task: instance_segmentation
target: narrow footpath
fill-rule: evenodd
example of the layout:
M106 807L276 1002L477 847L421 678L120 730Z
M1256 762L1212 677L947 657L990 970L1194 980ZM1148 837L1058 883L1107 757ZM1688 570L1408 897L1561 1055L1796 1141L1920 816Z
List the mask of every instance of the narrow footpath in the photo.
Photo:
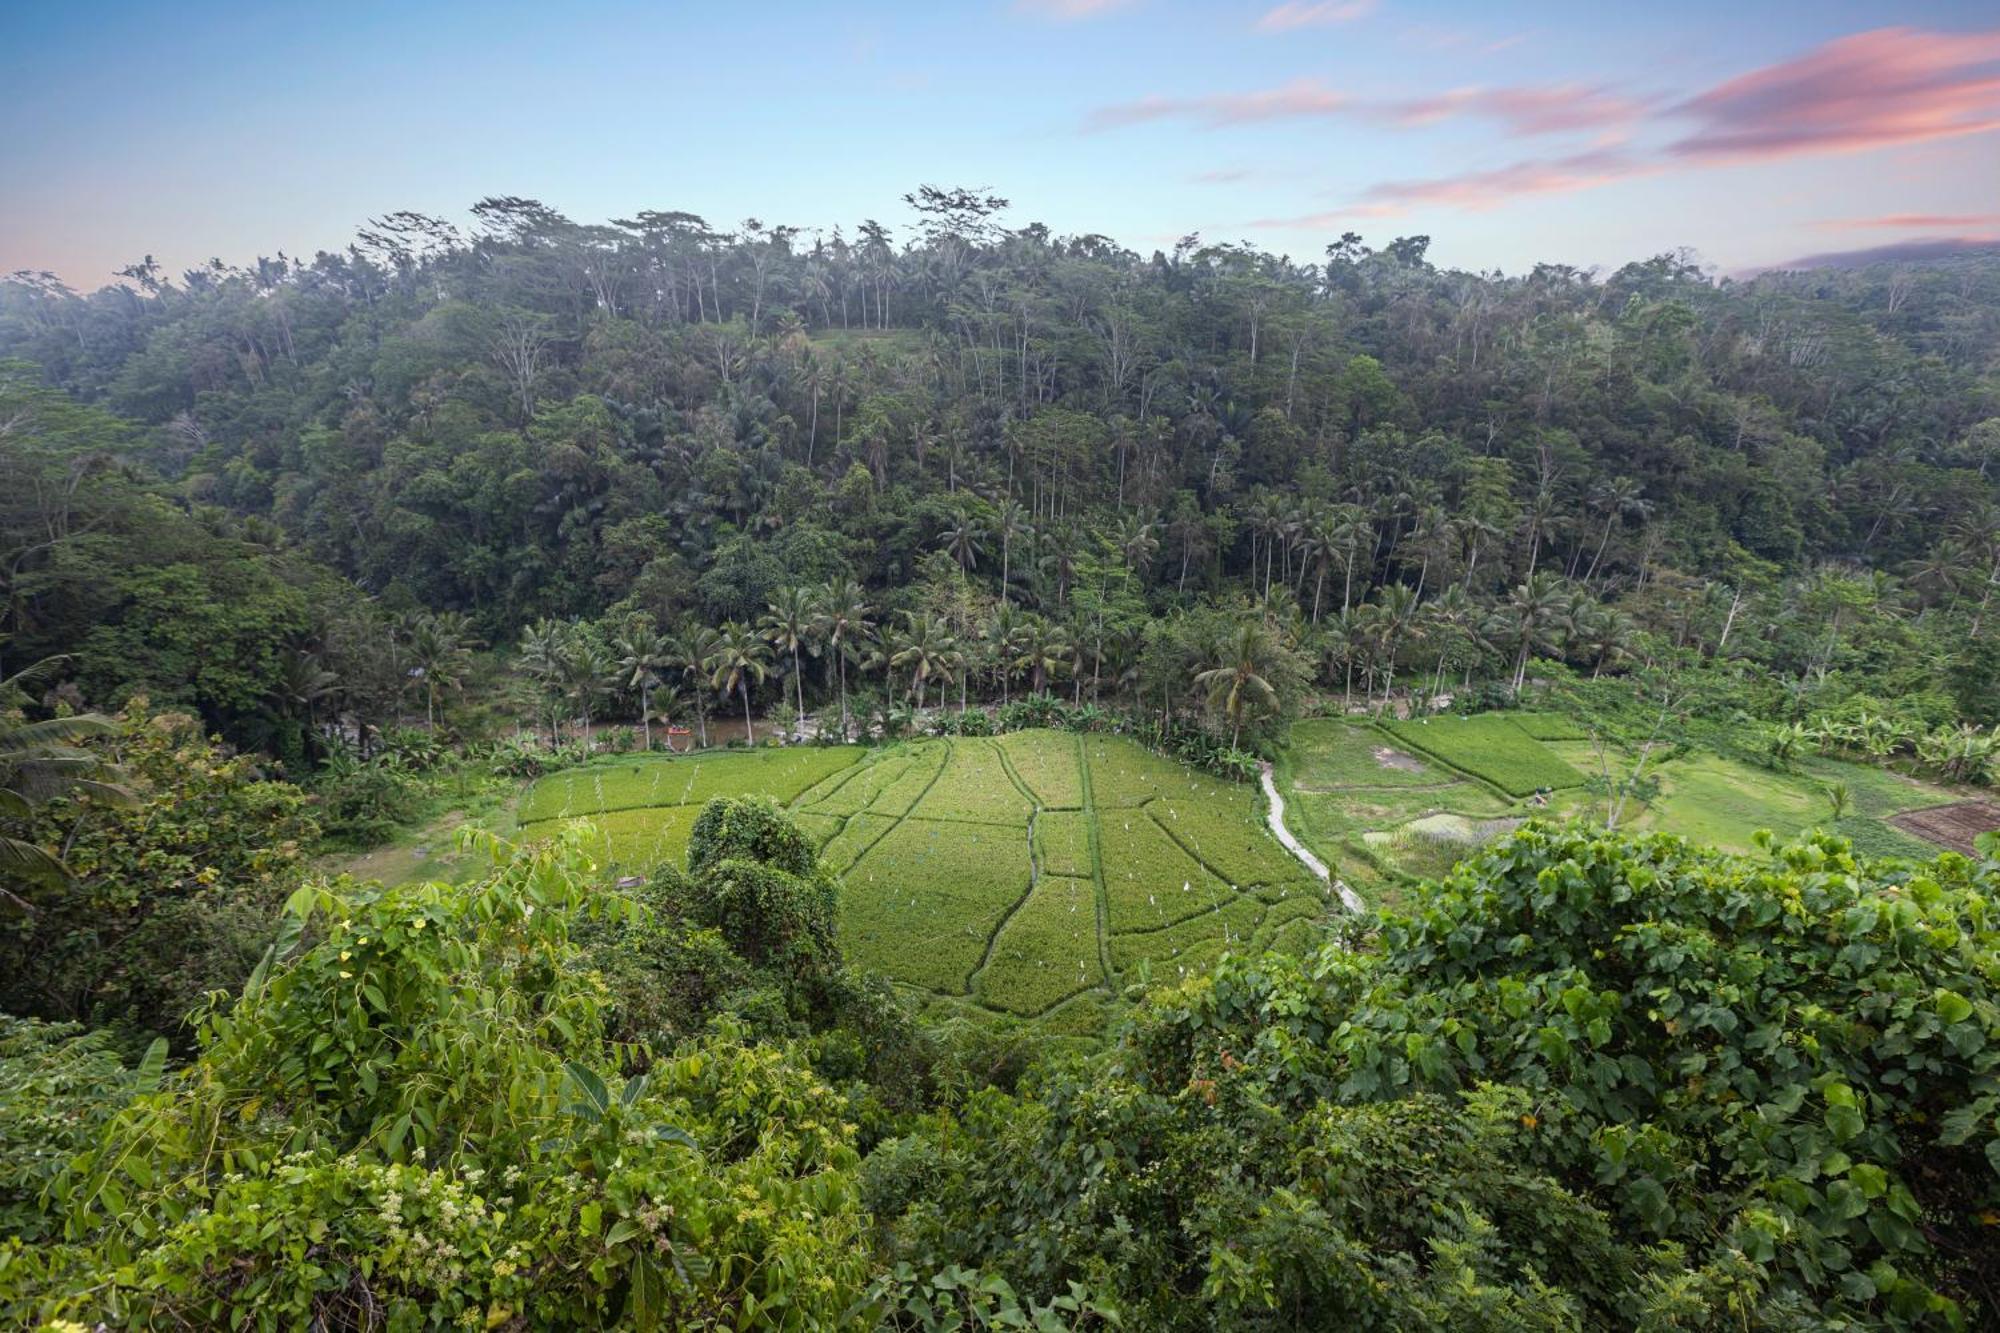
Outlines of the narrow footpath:
M1260 765L1260 778L1262 789L1268 801L1268 824L1275 837L1319 879L1329 884L1349 911L1359 913L1365 911L1365 905L1358 895L1341 880L1333 878L1328 867L1292 835L1284 821L1285 804L1274 783L1272 764L1264 760Z

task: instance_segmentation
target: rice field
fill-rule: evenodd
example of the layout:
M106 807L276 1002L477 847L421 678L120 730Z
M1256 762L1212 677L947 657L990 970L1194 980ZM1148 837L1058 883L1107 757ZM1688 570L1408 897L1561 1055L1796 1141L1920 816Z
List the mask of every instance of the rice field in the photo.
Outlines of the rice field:
M681 861L697 810L711 796L760 792L785 802L842 881L839 939L848 960L948 1003L979 1011L1045 1021L1051 1031L1076 1029L1141 975L1167 981L1220 955L1276 941L1304 950L1328 910L1328 892L1269 834L1257 789L1207 775L1120 738L1025 730L1000 737L921 740L884 747L813 747L605 761L543 779L520 802L522 830L530 835L568 819L584 819L606 865L626 875Z

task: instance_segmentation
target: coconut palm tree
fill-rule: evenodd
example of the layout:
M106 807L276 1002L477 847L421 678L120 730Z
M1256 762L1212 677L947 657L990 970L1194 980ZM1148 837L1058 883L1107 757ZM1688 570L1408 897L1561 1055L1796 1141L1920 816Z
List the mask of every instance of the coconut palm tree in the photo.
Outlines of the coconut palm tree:
M696 713L700 744L705 748L710 743L706 727L710 690L710 670L708 664L715 650L718 633L712 628L689 623L674 639L670 654L671 666L693 684L689 699Z
M538 683L547 706L551 745L559 744L560 738L561 662L566 628L558 621L545 617L523 629L517 650L521 668Z
M817 616L815 599L809 590L801 587L781 590L768 604L767 613L760 619L759 628L775 650L791 657L796 709L800 721L804 719L802 656L808 652L817 653Z
M1492 617L1490 639L1510 645L1514 651L1513 691L1517 696L1524 686L1527 663L1535 649L1554 646L1554 637L1561 626L1568 599L1560 578L1543 570L1516 586Z
M1252 618L1241 622L1226 643L1222 661L1194 675L1194 685L1204 692L1209 709L1220 709L1232 724L1231 748L1237 748L1244 719L1255 712L1275 712L1279 702L1277 692L1267 674L1277 649L1269 627L1262 620Z
M1025 616L1013 637L1014 666L1029 673L1032 693L1045 694L1047 684L1063 668L1069 657L1069 647L1060 629L1042 615Z
M953 672L963 660L944 617L905 612L906 625L895 639L889 658L891 666L909 671L917 711L924 709L928 684L934 679L947 683L953 678Z
M750 692L752 681L762 683L768 676L769 650L765 641L749 628L735 621L728 621L716 632L709 654L705 661L711 687L721 696L739 692L743 704L747 741L754 746L755 741Z
M455 611L421 614L410 627L408 646L411 676L419 682L426 704L426 723L434 731L438 723L440 694L446 691L456 692L463 689L464 677L471 664L471 650L477 642L472 633L469 618Z
M985 529L969 516L962 515L957 523L940 533L940 545L959 565L962 575L976 568L979 556L984 554L983 540L985 536Z
M850 736L846 663L874 628L870 615L872 611L859 584L850 579L830 581L817 595L814 621L816 633L827 644L838 674L841 717L841 738L844 743Z
M669 638L655 630L648 619L633 622L624 634L615 639L612 645L621 689L628 692L637 691L640 697L643 745L647 752L651 750L652 691L663 683L661 673L670 669L673 661L673 645Z

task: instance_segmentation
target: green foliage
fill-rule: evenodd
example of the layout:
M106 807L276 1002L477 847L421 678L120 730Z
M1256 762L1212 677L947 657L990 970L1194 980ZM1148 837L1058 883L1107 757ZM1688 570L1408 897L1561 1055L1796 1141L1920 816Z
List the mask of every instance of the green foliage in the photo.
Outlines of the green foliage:
M685 896L689 917L698 925L715 929L732 950L755 967L775 967L795 976L837 969L840 959L834 942L838 889L835 879L819 865L814 845L768 797L714 798L703 807L689 837Z
M185 714L151 714L144 700L133 701L112 733L84 743L122 768L130 798L108 803L85 791L38 807L30 827L34 842L65 849L70 879L41 887L19 886L34 908L0 922L0 1004L10 1011L61 1020L86 1019L187 1041L184 1020L209 991L239 987L270 938L279 903L299 879L318 833L306 794L290 784L266 780L254 755L234 755L205 737Z
M1584 776L1516 725L1509 714L1481 714L1468 717L1449 716L1385 722L1381 725L1398 740L1437 757L1448 764L1491 783L1512 796L1525 796L1540 790L1581 786Z

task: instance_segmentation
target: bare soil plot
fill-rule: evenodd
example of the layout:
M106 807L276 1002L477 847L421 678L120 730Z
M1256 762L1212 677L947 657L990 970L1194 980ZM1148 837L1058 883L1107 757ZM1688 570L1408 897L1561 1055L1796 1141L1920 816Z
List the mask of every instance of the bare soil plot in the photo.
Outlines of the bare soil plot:
M1982 833L2000 830L2000 804L1983 800L1967 800L1950 804L1905 812L1888 820L1892 825L1927 841L1967 855L1975 853L1974 840Z

